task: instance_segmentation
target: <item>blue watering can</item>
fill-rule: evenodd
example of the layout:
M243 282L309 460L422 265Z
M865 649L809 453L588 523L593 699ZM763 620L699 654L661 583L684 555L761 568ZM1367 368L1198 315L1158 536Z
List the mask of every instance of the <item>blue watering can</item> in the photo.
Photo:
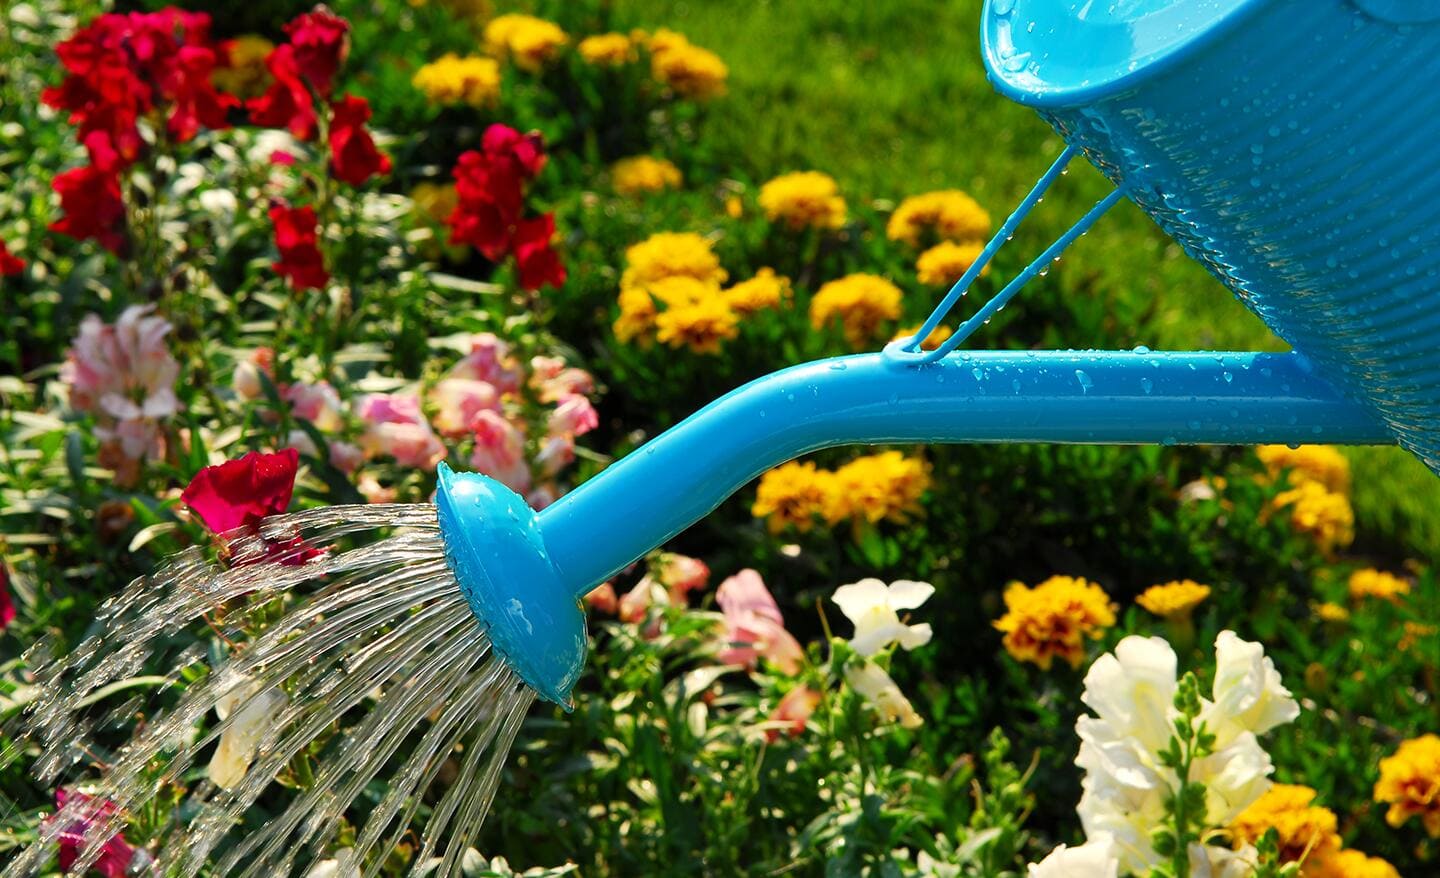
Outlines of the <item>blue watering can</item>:
M566 706L584 660L586 640L581 595L684 529L766 469L808 452L843 444L948 442L1400 444L1440 473L1440 4L1440 0L988 0L982 20L983 53L992 81L1004 95L1035 108L1069 145L915 336L878 352L805 364L759 379L719 399L537 514L509 489L484 476L442 469L437 502L448 562L498 653L538 694ZM1295 349L1292 353L1107 351L957 351L957 347L1115 203L1131 198ZM1094 163L1117 187L934 352L917 349L1077 153Z

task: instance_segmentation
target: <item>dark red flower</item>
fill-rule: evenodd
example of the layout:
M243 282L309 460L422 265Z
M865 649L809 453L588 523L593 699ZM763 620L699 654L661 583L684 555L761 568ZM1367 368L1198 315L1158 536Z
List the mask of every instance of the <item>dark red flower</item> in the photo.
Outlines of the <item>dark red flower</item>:
M68 872L88 844L92 833L101 833L118 823L118 809L113 802L73 791L56 789L56 808L64 809L69 802L80 811L77 815L72 811L73 819L59 831L59 866L62 872ZM139 852L117 831L104 842L101 852L92 869L107 878L126 878L130 873L129 868ZM60 818L58 814L47 819L48 824Z
M217 64L217 54L213 48L201 46L184 46L176 55L176 69L178 73L174 90L172 110L166 126L170 136L179 142L185 142L194 137L202 127L216 130L228 127L227 117L230 111L239 106L239 100L233 96L216 91L212 84L212 76Z
M355 186L361 185L372 176L387 174L391 168L390 157L379 151L364 124L372 116L368 101L361 97L347 95L333 103L329 136L332 174L338 179Z
M25 267L25 262L10 253L4 241L0 239L0 276L14 276L22 273Z
M62 173L53 179L52 186L59 196L64 216L49 226L51 230L81 240L93 238L103 246L117 254L125 249L127 241L125 231L125 210L117 175L91 166L83 166Z
M318 94L327 99L331 93L335 75L348 53L348 21L331 13L325 6L317 6L314 11L301 15L285 26L301 73Z
M238 459L202 469L182 493L181 498L214 533L222 533L244 525L253 525L266 516L283 512L288 506L292 497L298 465L298 451L292 447L267 454L251 452Z
M482 136L482 150L492 161L511 163L519 175L528 180L537 176L547 160L543 150L543 140L538 133L522 134L514 128L497 123L489 126Z
M519 177L492 161L482 153L473 150L461 153L453 172L456 182L457 206L446 220L451 229L450 243L472 245L490 260L499 260L509 249L513 227L519 221L523 205L523 191Z
M546 284L556 288L560 287L566 279L566 271L558 255L550 244L555 232L554 213L547 213L539 217L521 221L517 226L514 238L514 253L517 264L520 286L527 290L535 290Z
M281 258L271 265L275 271L288 279L295 289L321 289L328 283L329 276L325 269L322 255L318 247L317 220L314 210L308 206L293 208L282 204L271 208L269 215L274 225L275 242Z
M273 80L264 94L248 101L246 107L254 124L266 127L285 128L298 138L308 140L315 138L317 121L313 98L302 77L293 46L282 45L275 48L265 60Z
M9 574L3 563L0 563L0 631L4 630L16 617L16 611L9 588Z

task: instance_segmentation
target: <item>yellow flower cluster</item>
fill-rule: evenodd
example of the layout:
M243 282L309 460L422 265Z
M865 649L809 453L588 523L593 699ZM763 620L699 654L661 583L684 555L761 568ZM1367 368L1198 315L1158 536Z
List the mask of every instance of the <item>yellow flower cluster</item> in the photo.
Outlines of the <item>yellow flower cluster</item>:
M434 223L441 223L458 207L458 194L454 183L423 182L416 185L411 193L411 199L416 208L426 217Z
M836 181L828 175L817 171L805 171L781 175L763 184L758 197L759 204L770 222L782 222L793 230L808 228L833 229L844 225L847 213L846 204L838 189Z
M611 176L613 187L619 194L628 196L649 192L657 192L669 188L678 188L682 183L681 171L671 162L665 159L641 155L618 160L611 167Z
M1348 579L1348 590L1352 599L1359 600L1374 598L1396 603L1404 596L1410 593L1411 586L1408 581L1390 573L1371 568L1354 571Z
M1320 620L1331 623L1344 623L1350 619L1350 611L1343 606L1332 602L1322 602L1313 606L1314 613Z
M614 32L589 36L581 40L577 46L578 52L585 61L593 66L616 67L635 61L638 56L636 46L628 34Z
M812 463L791 462L770 470L760 480L751 514L766 518L770 531L777 533L788 527L807 532L818 518L831 525L847 520L877 523L883 520L903 522L921 509L920 500L931 485L928 466L922 458L907 456L896 450L858 457L836 470L821 469Z
M216 88L243 98L256 97L263 93L272 79L264 62L275 47L271 41L260 35L246 34L237 37L230 43L226 65L216 67L212 75L212 83Z
M1291 489L1280 493L1271 502L1272 508L1277 510L1289 508L1291 526L1297 531L1312 537L1323 552L1330 553L1335 549L1347 547L1354 540L1354 521L1353 510L1347 497L1343 494L1330 491L1320 482L1306 481Z
M1195 608L1211 594L1211 587L1187 579L1151 586L1136 598L1136 603L1144 609L1158 616L1169 618L1189 616Z
M810 306L810 321L813 328L819 331L838 319L842 326L846 339L853 348L860 348L873 338L882 323L901 317L901 290L886 279L872 274L858 273L825 283L812 298Z
M964 242L987 238L990 232L991 217L969 194L959 190L939 190L905 198L891 216L887 224L887 236L890 240L901 241L918 248L927 232L941 240Z
M1312 804L1317 792L1306 786L1283 784L1275 784L1237 816L1230 827L1230 836L1234 845L1255 844L1271 827L1277 832L1281 863L1302 863L1302 875L1311 876L1317 874L1319 865L1334 857L1341 849L1337 815L1330 809Z
M483 35L485 50L489 55L502 60L510 59L519 68L532 72L538 72L549 62L554 59L568 42L568 37L563 30L550 21L523 14L507 14L496 17L486 25Z
M1378 857L1372 857L1354 849L1346 849L1339 852L1325 861L1316 864L1314 869L1302 870L1308 876L1313 870L1318 878L1402 878L1397 869L1387 861Z
M953 335L953 330L941 323L934 328L926 339L921 342L921 350L935 350ZM921 323L899 330L891 341L902 341L913 337L922 327Z
M984 245L979 242L958 243L950 241L942 241L921 254L918 258L916 268L919 282L931 286L950 287L968 271L982 252ZM988 272L989 266L982 270L982 276Z
M754 278L723 290L721 286L727 277L708 241L695 233L658 233L628 249L618 302L620 313L612 326L619 341L648 343L652 338L673 347L687 347L696 353L718 353L724 342L737 337L740 319L761 308L779 304L789 296L789 280L765 267Z
M1433 838L1440 838L1440 736L1428 734L1402 742L1394 754L1380 761L1380 777L1374 787L1373 795L1376 802L1390 805L1386 815L1387 822L1393 827L1398 827L1418 815L1426 831Z
M461 57L452 53L419 68L412 78L412 84L433 103L442 104L465 103L475 107L494 106L500 95L500 65L492 58L477 56Z
M1289 472L1289 481L1293 485L1308 481L1321 483L1331 492L1348 493L1350 486L1350 467L1347 459L1333 447L1312 445L1293 448L1283 445L1263 445L1256 448L1256 455L1272 476L1277 478L1284 472Z
M751 279L740 282L723 291L724 300L734 312L743 317L764 309L779 307L789 301L792 292L789 278L776 274L771 268L763 267Z
M660 29L646 41L651 56L652 74L656 80L668 86L681 97L697 100L704 100L725 94L728 68L715 53L692 44L681 34L665 29Z
M1010 655L1019 661L1030 662L1047 671L1057 656L1077 669L1085 658L1085 642L1102 636L1104 630L1115 624L1117 607L1100 586L1081 578L1053 576L1033 588L1018 582L1011 583L1004 592L1007 613L993 624L995 628L1004 633L1003 644Z

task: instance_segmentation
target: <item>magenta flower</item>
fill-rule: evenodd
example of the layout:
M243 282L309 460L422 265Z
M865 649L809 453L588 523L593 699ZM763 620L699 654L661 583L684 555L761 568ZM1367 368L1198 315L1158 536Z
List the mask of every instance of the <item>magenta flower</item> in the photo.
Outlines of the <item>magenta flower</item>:
M46 820L46 827L59 843L59 867L64 872L68 872L92 838L118 823L118 810L113 802L62 788L56 790L57 813ZM107 878L123 878L136 873L130 869L133 864L148 862L148 856L129 844L117 830L104 843L99 857L91 868ZM64 825L55 832L56 821L65 821Z
M804 653L798 642L784 627L782 615L775 600L755 570L745 569L721 583L717 591L717 600L725 617L727 646L717 656L722 663L743 665L753 669L762 657L786 674L798 672Z
M501 396L518 391L522 377L519 367L510 353L510 346L492 333L481 333L472 340L471 351L454 366L447 377L468 379L486 382L494 387L496 392Z
M0 564L0 633L16 618L16 612L9 588L9 576L8 571L3 564Z

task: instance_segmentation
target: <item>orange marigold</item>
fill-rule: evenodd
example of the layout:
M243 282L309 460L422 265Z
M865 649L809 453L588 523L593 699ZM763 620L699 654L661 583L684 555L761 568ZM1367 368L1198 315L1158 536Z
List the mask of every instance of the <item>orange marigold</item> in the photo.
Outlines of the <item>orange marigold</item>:
M1276 784L1235 818L1230 828L1230 836L1235 847L1256 843L1271 827L1277 831L1281 863L1302 863L1312 868L1328 861L1341 849L1337 815L1328 808L1312 805L1317 792L1307 786Z
M833 486L825 513L826 518L833 522L848 518L862 519L873 523L885 520L904 522L913 514L920 511L920 499L931 484L928 468L924 460L918 457L908 457L897 450L857 458L834 472Z
M1343 494L1330 491L1320 482L1306 481L1273 497L1272 504L1273 509L1289 509L1291 525L1296 531L1311 537L1322 551L1328 554L1335 549L1348 546L1354 540L1354 514L1348 498Z
M1003 643L1010 655L1019 661L1030 662L1048 671L1054 658L1061 658L1077 669L1084 659L1086 639L1099 639L1105 629L1115 624L1117 607L1100 586L1085 579L1065 576L1053 576L1033 588L1015 581L1006 588L1004 595L1007 612L993 627L1004 633Z
M1211 594L1211 587L1189 580L1181 580L1152 586L1136 598L1136 603L1146 610L1158 616L1167 617L1176 617L1189 616L1192 611Z
M1304 481L1318 482L1333 492L1348 493L1350 486L1350 467L1347 459L1333 447L1327 446L1306 445L1293 448L1283 445L1263 445L1256 448L1256 455L1273 477L1288 471L1290 484L1297 484Z
M1390 804L1385 820L1393 827L1398 827L1418 815L1426 831L1432 837L1440 837L1440 736L1427 734L1420 737L1402 742L1394 754L1381 760L1379 765L1380 777L1374 787L1373 795L1376 802Z
M1348 580L1348 590L1352 599L1359 600L1374 598L1388 601L1392 603L1398 603L1402 597L1410 593L1411 586L1408 581L1390 573L1371 568L1366 568L1352 573Z
M901 313L902 294L898 287L883 278L873 274L857 273L823 284L812 298L810 308L810 322L818 331L838 319L851 346L857 348L863 347L875 334L883 322L898 319Z
M809 462L789 462L766 472L760 480L751 513L756 517L766 518L768 527L773 534L792 526L803 532L811 528L816 518L822 515L829 501L832 474Z

